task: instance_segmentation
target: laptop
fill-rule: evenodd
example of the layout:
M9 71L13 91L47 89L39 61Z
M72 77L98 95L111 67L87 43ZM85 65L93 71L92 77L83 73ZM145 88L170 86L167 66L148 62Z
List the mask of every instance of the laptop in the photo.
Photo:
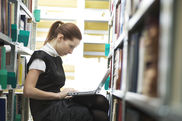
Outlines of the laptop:
M108 75L109 77L110 71L110 69L108 69L105 74L103 78L96 89L91 91L75 92L71 92L66 95L71 96L78 96L87 95L91 95L98 94L102 88L102 87L105 83L105 80L106 82Z

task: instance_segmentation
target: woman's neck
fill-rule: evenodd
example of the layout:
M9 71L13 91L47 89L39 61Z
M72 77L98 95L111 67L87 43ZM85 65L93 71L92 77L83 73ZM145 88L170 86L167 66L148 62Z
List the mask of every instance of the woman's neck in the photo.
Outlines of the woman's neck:
M56 48L57 41L54 39L48 42L55 50Z

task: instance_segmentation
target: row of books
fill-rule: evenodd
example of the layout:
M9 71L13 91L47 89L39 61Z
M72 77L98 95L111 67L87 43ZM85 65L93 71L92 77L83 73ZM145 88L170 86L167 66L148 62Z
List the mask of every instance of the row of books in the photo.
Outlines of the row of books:
M0 121L7 121L13 119L13 120L14 121L21 121L28 120L28 116L27 115L29 112L28 104L26 103L25 103L27 99L28 98L23 97L23 95L17 94L14 96L14 103L13 108L14 106L14 110L12 113L11 110L10 111L8 107L10 106L8 105L11 105L12 100L9 99L8 95L4 95L0 96ZM12 114L12 116L8 116L11 114ZM12 117L13 115L13 118Z
M129 81L128 90L129 91L146 95L147 96L153 97L157 97L158 95L157 85L158 83L157 78L158 80L158 52L159 46L158 48L159 42L159 28L158 23L159 21L157 15L158 14L150 15L151 14L147 15L145 21L143 25L141 25L140 29L129 34L128 44L127 71L127 81ZM109 87L111 88L111 83L113 83L113 87L112 88L115 90L122 90L122 85L123 55L123 50L119 48L115 50L115 54L112 58L114 57L114 61L112 64L112 59L110 59L110 61L109 65L112 70L112 65L113 67L113 76L111 72L110 77L114 77L113 78L113 82L112 82L112 78L110 78L110 83Z
M33 4L32 0L21 0L29 10L32 14L32 5L33 7L32 3Z
M115 31L114 29L115 33L114 33L116 37L117 40L121 34L121 32L122 34L125 29L124 28L125 23L124 18L125 18L124 15L125 17L125 12L126 0L122 0L117 4L116 8L115 19Z
M118 42L119 37L124 33L126 32L126 23L125 16L127 15L126 12L126 2L128 1L124 0L118 0L117 4L115 3L116 4L115 9L113 7L113 11L114 9L115 11L116 12L112 11L114 13L111 13L111 14L115 13L116 14L111 17L113 17L113 21L111 22L115 25L111 25L109 29L109 43L111 44L110 49L110 50L114 50L112 49L116 47L115 46L114 44L117 40ZM112 1L111 0L110 5L114 4L114 1ZM117 0L115 0L116 3Z
M113 103L112 108L113 106L111 113L112 118L110 119L113 121L122 121L123 115L122 116L123 112L123 109L122 100L115 98L113 99Z
M158 68L158 57L159 33L158 18L150 15L149 14L146 18L145 23L143 29L136 32L131 33L129 38L128 57L128 71L129 91L134 92L140 93L145 95L153 97L157 97L157 88Z
M15 24L15 4L11 2L8 1L10 0L0 0L0 21L1 19L0 24L0 32L1 32L9 36L10 38L11 36L11 24Z
M9 63L11 58L9 57L11 56L6 56L10 53L6 53L6 48L3 46L1 46L0 49L0 61L1 65L0 70L0 90L5 89L9 88L8 87L9 84L10 86L10 88L17 88L17 86L20 87L22 87L24 83L25 78L27 70L26 69L27 62L26 57L18 55L17 68L17 73L13 72L8 72L6 66L7 64L11 64Z
M113 89L116 90L122 90L122 72L123 66L122 68L123 62L123 50L119 48L115 51L114 65L112 66L114 66L113 81Z
M110 9L110 16L113 12L114 8L114 4L115 0L110 0L109 11Z
M24 44L24 46L28 46L28 44L31 38L30 38L33 25L32 24L32 20L28 18L27 18L25 14L20 15L19 24L18 26L15 22L16 16L15 17L16 8L15 3L12 2L8 0L0 0L0 21L0 31L11 38L12 38L12 41L15 42L17 41Z

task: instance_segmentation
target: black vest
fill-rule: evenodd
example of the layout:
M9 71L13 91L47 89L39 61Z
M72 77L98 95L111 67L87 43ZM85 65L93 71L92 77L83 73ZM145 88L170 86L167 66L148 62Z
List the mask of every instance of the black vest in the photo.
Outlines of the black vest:
M65 82L65 75L62 64L62 60L60 56L56 57L51 56L45 52L40 50L39 51L35 51L31 57L28 63L28 68L26 69L29 69L29 67L33 61L33 60L38 59L40 59L44 61L46 65L46 69L45 72L41 73L37 81L36 88L40 89L41 90L52 92L60 92L60 88L64 86ZM33 116L33 117L37 117L40 113L50 106L55 103L56 100L42 100L30 99L30 104L31 112Z

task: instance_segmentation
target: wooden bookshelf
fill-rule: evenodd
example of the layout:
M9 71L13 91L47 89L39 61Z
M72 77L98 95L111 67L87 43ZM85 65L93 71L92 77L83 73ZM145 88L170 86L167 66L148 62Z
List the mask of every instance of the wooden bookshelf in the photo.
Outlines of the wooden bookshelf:
M23 100L22 101L23 109L22 107L23 112L21 116L21 121L28 121L27 117L28 115L28 108L26 108L28 104L28 100L23 97L23 89L18 83L19 76L18 78L19 72L16 70L18 70L19 58L24 58L20 56L27 55L31 55L33 52L29 46L24 46L23 43L19 43L18 38L20 27L19 29L20 19L20 15L22 15L22 14L26 16L26 19L30 19L33 20L34 25L35 24L33 15L29 10L27 6L20 0L3 0L4 5L6 3L7 10L9 10L12 6L14 10L15 11L10 11L15 13L11 14L11 13L6 11L4 14L7 16L12 20L14 19L13 23L9 20L7 21L9 22L4 22L8 25L4 25L5 27L8 26L7 30L1 28L2 29L0 33L0 42L1 46L8 45L9 45L11 49L5 52L6 58L5 57L6 63L7 77L7 87L4 87L1 91L2 94L0 96L4 96L7 97L7 106L5 114L6 114L6 121L14 121L16 116L14 110L15 112L15 107L17 107L17 104L18 102L15 103L16 99L15 96L20 95L21 95ZM17 29L16 42L13 41L11 37L11 24L15 24L17 25ZM33 31L31 37L29 38L28 39L29 42L27 43L30 43L32 39L30 38L33 37L34 34ZM29 30L30 31L27 26L26 27L24 30L28 31ZM1 19L5 20L4 16L1 15ZM5 7L1 5L0 7L4 8L2 7ZM9 79L11 79L11 82L8 80ZM32 30L33 28L33 23L32 25ZM9 15L14 15L14 17L12 16ZM7 31L9 32L7 34L6 30ZM13 19L10 18L13 17ZM14 33L14 32L12 33L13 35ZM0 9L3 10L5 9ZM5 23L0 23L3 24ZM9 76L7 75L10 74ZM22 78L23 80L23 75Z
M120 46L122 45L120 44L124 44L123 43L126 38L126 34L123 32L115 42L114 45L114 49L116 49Z
M118 99L122 101L123 111L122 113L116 115L122 115L122 121L129 121L130 118L128 116L127 111L137 117L146 116L149 120L156 121L178 121L182 120L181 114L182 100L181 102L182 96L179 95L181 91L181 76L178 75L181 71L180 63L181 57L179 57L180 49L179 45L181 45L180 39L182 39L179 33L181 29L179 20L182 20L182 18L179 12L182 8L178 5L182 2L179 0L175 1L165 0L148 0L134 1L135 3L131 0L112 0L109 5L113 5L113 9L110 13L110 18L109 28L114 28L109 30L109 35L113 39L109 38L109 43L112 39L112 45L110 53L108 57L108 67L111 67L112 73L110 74L111 78L110 87L111 92L109 94L111 98L110 103L111 112L116 110L113 108L114 100ZM122 56L121 73L120 82L122 88L116 90L114 85L117 83L116 78L120 75L115 76L115 72L118 71L116 67L118 60L115 60L121 55L116 55L117 49L121 49L123 52ZM121 18L117 19L117 8L120 3L122 8L120 8L121 14L124 19L120 21ZM117 112L115 112L110 114L110 121L114 121L118 120L115 117ZM122 29L118 36L116 27L122 24L121 29ZM150 33L149 30L152 30L155 34ZM123 23L116 23L116 19L118 21ZM154 48L152 49L147 49L147 43L149 48ZM154 35L152 41L151 35ZM174 62L179 63L176 66ZM139 121L136 117L135 121ZM140 43L145 43L143 45ZM144 121L146 120L139 120Z
M24 2L23 4L21 0L16 0L19 2L20 6L23 10L29 17L30 18L34 19L32 18L34 18L33 15L27 7L28 6L25 6Z
M19 54L24 55L32 55L33 54L33 50L30 49L19 44L16 44L18 51Z
M125 96L126 101L142 110L149 113L150 114L154 116L160 116L160 114L161 104L160 99L156 98L153 98L145 96L141 94L131 93L132 92L127 92Z
M12 39L6 35L1 32L0 33L0 42L1 42L8 45L15 45L12 43Z
M133 15L129 21L128 29L131 30L135 27L140 20L141 20L145 13L147 13L147 12L156 1L157 0L149 0L145 1L147 0L142 0L142 1L139 6L138 9L134 15Z
M120 90L113 90L112 93L112 95L118 98L123 99L124 97L124 92Z

